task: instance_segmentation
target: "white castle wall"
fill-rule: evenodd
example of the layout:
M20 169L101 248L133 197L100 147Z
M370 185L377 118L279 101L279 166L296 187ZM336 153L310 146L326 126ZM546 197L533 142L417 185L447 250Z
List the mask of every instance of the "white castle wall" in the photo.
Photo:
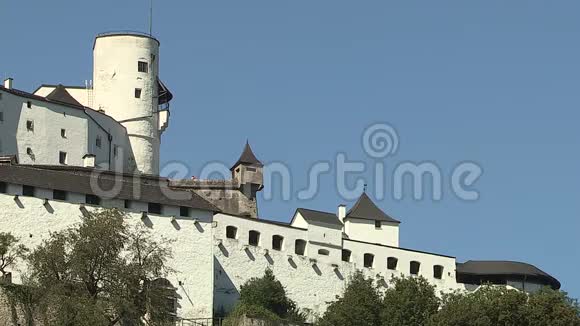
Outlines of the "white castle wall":
M261 277L266 268L270 268L285 287L290 298L297 302L298 306L308 312L312 317L322 315L328 304L342 294L349 277L358 269L382 286L387 286L388 280L393 276L410 276L410 261L417 261L421 263L419 275L423 276L437 287L438 292L465 288L462 284L457 283L455 277L455 258L382 245L378 245L348 240L324 248L330 250L330 256L322 256L318 254L319 243L311 243L310 235L317 234L306 229L284 226L259 220L236 217L223 214L216 214L213 219L217 222L215 250L216 262L214 309L219 313L230 310L238 299L240 286L253 277ZM294 244L296 239L308 240L308 247L305 256L296 255ZM256 247L247 245L250 230L260 231L260 244ZM284 245L281 251L274 250L272 246L272 235L283 235ZM442 280L433 278L433 265L440 265L445 267ZM396 257L399 261L397 270L387 270L387 257ZM374 254L374 264L372 268L364 267L364 253ZM237 239L227 239L226 234L227 226L237 226ZM350 262L342 262L342 248L349 250L353 253Z
M345 231L349 234L349 238L372 243L380 243L392 246L399 246L399 224L393 223L381 222L381 228L375 228L375 221L355 218L349 218L345 220Z
M114 164L113 171L130 171L132 154L126 129L110 117L90 109L84 110L39 100L31 99L0 90L2 94L0 101L0 110L3 114L3 119L0 123L0 155L17 155L20 163L25 164L59 165L59 151L67 152L67 165L78 166L83 166L83 156L88 153L96 155L96 164L109 168L109 160ZM28 120L33 121L34 131L29 131L26 124ZM101 148L96 146L96 138L101 137ZM61 137L61 129L66 129L66 138ZM27 148L32 148L33 155L27 154ZM117 146L117 155L114 154L114 146ZM108 134L112 136L110 144ZM31 102L31 109L26 105Z
M173 242L172 246L173 256L168 265L176 271L166 278L177 288L178 300L177 312L179 316L192 318L199 317L211 317L213 309L213 255L211 251L212 228L211 213L206 211L191 210L191 217L179 217L179 207L164 206L163 215L148 214L147 218L142 221L140 212L147 209L147 204L135 202L133 208L127 212L129 224L144 224L150 227L156 236L162 236ZM27 197L19 196L17 203L13 195L22 193L22 187L18 185L8 185L8 194L0 194L0 232L10 232L20 238L23 244L30 248L34 248L53 231L63 230L81 221L82 215L79 207L85 200L84 194L69 193L69 202L49 200L50 209L43 205L43 198L52 198L52 191L48 189L36 189L35 197ZM102 206L123 208L124 203L120 200L105 200ZM20 282L22 274L26 273L25 265L21 263L17 268L14 277L14 282ZM176 222L171 223L171 216L177 216ZM96 209L87 205L88 210Z
M157 85L159 54L159 42L153 38L147 36L121 34L96 37L94 48L94 93L95 99L94 110L103 110L125 126L127 130L138 170L144 173L157 175L159 171L159 154L160 140L158 106L158 89ZM138 72L138 61L148 62L148 72ZM141 98L135 98L135 92L136 88L141 89Z

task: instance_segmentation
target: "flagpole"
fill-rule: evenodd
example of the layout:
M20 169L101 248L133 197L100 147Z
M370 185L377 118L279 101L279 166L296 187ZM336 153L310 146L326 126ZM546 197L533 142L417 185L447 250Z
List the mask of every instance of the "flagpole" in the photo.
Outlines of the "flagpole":
M153 0L150 0L150 7L149 24L149 33L151 37L152 35L153 17Z

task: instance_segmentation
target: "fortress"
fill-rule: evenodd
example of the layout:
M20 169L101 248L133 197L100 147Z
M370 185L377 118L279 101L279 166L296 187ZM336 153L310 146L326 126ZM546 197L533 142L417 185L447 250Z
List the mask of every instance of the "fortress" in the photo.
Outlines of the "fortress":
M257 194L263 187L263 165L247 143L231 170L231 180L173 180L159 176L161 136L170 123L170 105L173 95L159 78L160 42L149 35L123 32L97 35L94 44L93 82L84 86L42 85L32 93L16 90L13 79L6 79L0 89L0 230L13 233L29 248L36 246L52 231L61 230L81 221L83 214L101 207L120 209L128 214L130 223L144 223L156 233L174 241L171 267L176 271L167 278L175 288L174 311L177 318L207 318L222 316L232 308L238 298L240 285L252 277L260 276L269 267L286 287L290 297L313 319L324 313L326 306L342 293L349 276L358 269L384 287L393 275L423 276L441 291L461 289L472 291L483 283L501 284L525 291L534 291L545 285L560 289L558 280L530 264L505 261L468 261L460 264L454 257L399 247L399 221L387 214L364 192L351 208L338 204L336 212L322 212L299 207L289 223L273 222L258 215ZM13 271L12 280L19 283L26 270L22 264Z

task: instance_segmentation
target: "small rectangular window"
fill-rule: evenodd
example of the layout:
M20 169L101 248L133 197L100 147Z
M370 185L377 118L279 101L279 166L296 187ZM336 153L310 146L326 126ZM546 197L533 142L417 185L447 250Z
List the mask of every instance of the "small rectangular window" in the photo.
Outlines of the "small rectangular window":
M62 138L66 138L66 129L61 129L61 136Z
M59 152L59 163L63 165L66 165L67 163L67 154L68 153L60 151L62 152Z
M0 93L0 100L2 100L3 93Z
M34 196L35 190L33 186L23 185L22 192L23 196L27 196L32 197Z
M27 108L32 108L32 104L31 101L27 101Z
M96 146L99 148L101 148L102 144L102 140L101 136L97 136L96 141Z
M381 227L381 221L375 221L375 228L380 229Z
M138 61L138 72L148 73L148 63L143 61Z
M4 112L0 112L0 122L3 122L4 120Z
M410 264L410 274L413 275L418 275L420 270L420 263L416 261L411 261Z
M364 267L369 268L373 268L374 264L374 255L369 253L365 253L363 259Z
M53 190L53 199L55 200L59 200L66 201L67 199L67 193L66 191L58 190Z
M118 155L118 147L119 146L115 145L113 147L113 153L114 157L117 157Z
M249 172L256 172L256 168L252 167L248 167L245 169Z
M4 182L0 182L0 193L7 193L7 184Z
M136 88L135 91L135 98L141 98L141 96L142 90L140 88Z
M189 207L187 207L181 206L180 209L180 216L184 217L188 217L190 212L189 211Z
M100 197L99 197L95 195L87 194L85 199L85 203L91 205L100 205L101 201Z
M161 204L157 203L148 203L148 212L154 214L161 214L162 209Z
M346 262L350 262L351 260L351 251L346 249L343 249L342 252L342 261Z
M131 207L131 201L129 200L124 200L124 208L126 209L130 209Z
M26 123L26 127L28 131L34 131L34 122L31 120L27 120Z

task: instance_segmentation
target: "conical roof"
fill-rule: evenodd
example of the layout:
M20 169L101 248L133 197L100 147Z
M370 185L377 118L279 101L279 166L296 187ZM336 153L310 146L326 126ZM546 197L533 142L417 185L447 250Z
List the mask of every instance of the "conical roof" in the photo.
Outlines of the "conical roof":
M399 223L401 222L389 216L376 206L372 200L368 196L364 191L352 208L348 212L346 215L346 218L354 218L370 220L375 220L388 222L395 223Z
M263 165L256 157L251 148L248 141L246 144L242 153L240 157L237 161L232 167L231 170L232 170L237 166L241 164L250 165L255 166L262 167Z
M46 96L46 99L67 104L76 106L80 106L82 107L83 105L79 103L76 99L74 99L62 84L59 84L51 93Z

